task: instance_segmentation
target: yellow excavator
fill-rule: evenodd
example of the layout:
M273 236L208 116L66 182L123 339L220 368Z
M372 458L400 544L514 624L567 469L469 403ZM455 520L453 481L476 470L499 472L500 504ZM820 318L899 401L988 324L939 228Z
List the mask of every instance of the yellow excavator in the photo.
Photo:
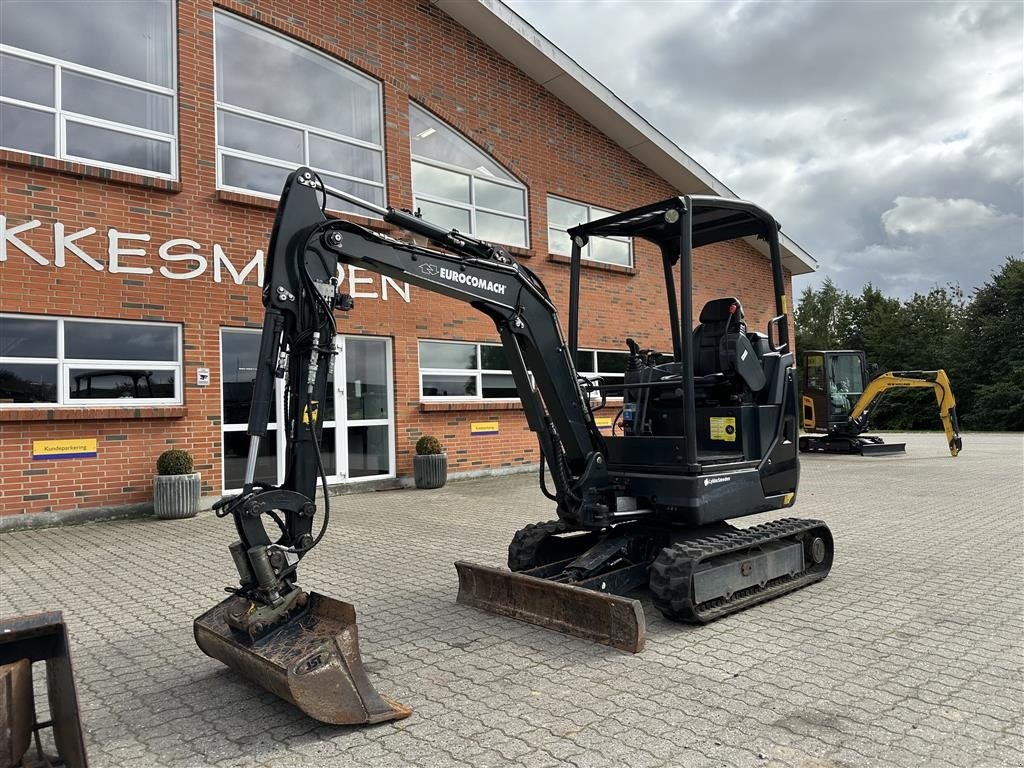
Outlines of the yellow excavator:
M905 443L885 443L881 437L863 434L869 429L868 415L881 394L896 388L930 388L934 391L951 456L957 456L962 447L956 411L956 401L947 375L944 370L886 372L869 381L865 352L857 350L820 350L806 352L804 359L802 405L802 423L804 431L818 434L800 436L799 451L807 453L834 453L872 455L903 452Z

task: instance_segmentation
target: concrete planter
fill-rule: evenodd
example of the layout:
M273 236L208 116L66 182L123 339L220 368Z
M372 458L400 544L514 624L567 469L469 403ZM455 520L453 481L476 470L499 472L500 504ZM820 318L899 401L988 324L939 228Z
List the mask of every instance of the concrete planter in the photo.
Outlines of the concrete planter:
M436 489L444 486L447 478L447 454L414 455L414 478L416 487L422 489Z
M191 474L171 475L158 475L154 477L154 516L160 519L181 519L194 517L198 513L201 493L200 473L196 472Z

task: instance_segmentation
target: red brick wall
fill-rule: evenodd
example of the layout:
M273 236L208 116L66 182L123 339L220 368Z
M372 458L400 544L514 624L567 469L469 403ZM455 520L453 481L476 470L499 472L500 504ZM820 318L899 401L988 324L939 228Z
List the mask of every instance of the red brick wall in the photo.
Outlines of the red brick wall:
M71 232L94 226L98 232L77 242L95 260L106 264L106 229L151 234L145 256L128 258L130 265L159 269L158 244L175 237L196 240L211 264L204 276L177 282L159 276L97 272L71 254L65 267L39 266L11 245L0 267L0 311L129 319L156 319L183 324L185 380L184 408L55 411L0 408L0 515L148 501L155 457L170 444L192 449L207 494L221 489L219 328L258 326L263 313L252 277L245 286L212 280L212 245L219 242L238 269L266 244L273 218L272 206L262 200L216 191L212 0L178 0L179 182L162 182L0 151L0 210L10 227L35 218L43 224L20 238L52 261L53 222L60 221ZM515 252L546 281L560 307L567 306L567 266L547 257L546 197L549 193L620 210L678 193L662 180L436 8L413 0L339 3L334 0L227 0L217 4L314 45L383 82L386 176L390 204L409 207L412 203L408 116L410 99L421 103L492 154L528 186L531 249ZM394 340L397 470L409 475L414 438L426 432L444 440L454 472L536 462L536 443L519 410L421 411L418 393L417 338L497 340L490 321L461 304L412 288L412 302L359 300L355 312L338 323L342 332L391 336ZM639 244L632 273L598 268L584 269L581 346L623 349L627 334L647 345L669 348L661 272L654 249ZM695 303L734 293L743 299L751 327L762 328L771 313L769 262L742 242L702 249L695 258ZM46 462L31 459L31 440L60 437L98 437L99 457ZM500 435L471 438L469 423L498 420ZM211 385L202 389L194 384L198 367L211 368Z

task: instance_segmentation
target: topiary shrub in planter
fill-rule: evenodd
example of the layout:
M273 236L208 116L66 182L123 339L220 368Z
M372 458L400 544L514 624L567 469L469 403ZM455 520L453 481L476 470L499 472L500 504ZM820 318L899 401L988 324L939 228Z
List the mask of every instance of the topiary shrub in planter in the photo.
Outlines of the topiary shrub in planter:
M416 442L416 454L414 458L414 478L416 487L423 489L434 489L444 487L447 477L447 456L437 438L425 434Z
M180 519L193 517L198 513L201 491L201 474L193 471L194 467L193 458L185 449L171 449L162 453L157 460L157 475L154 479L154 515L161 519Z

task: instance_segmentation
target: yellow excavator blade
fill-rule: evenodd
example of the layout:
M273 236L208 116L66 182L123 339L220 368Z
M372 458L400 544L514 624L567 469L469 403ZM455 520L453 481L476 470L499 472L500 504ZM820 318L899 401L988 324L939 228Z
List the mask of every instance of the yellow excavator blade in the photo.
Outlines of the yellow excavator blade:
M226 616L247 600L240 597L228 598L193 621L196 643L205 654L222 662L246 678L294 705L311 718L330 724L346 725L369 724L404 718L412 714L410 709L378 693L369 681L359 652L355 610L351 604L310 591L307 607L299 614L254 640L227 625Z

